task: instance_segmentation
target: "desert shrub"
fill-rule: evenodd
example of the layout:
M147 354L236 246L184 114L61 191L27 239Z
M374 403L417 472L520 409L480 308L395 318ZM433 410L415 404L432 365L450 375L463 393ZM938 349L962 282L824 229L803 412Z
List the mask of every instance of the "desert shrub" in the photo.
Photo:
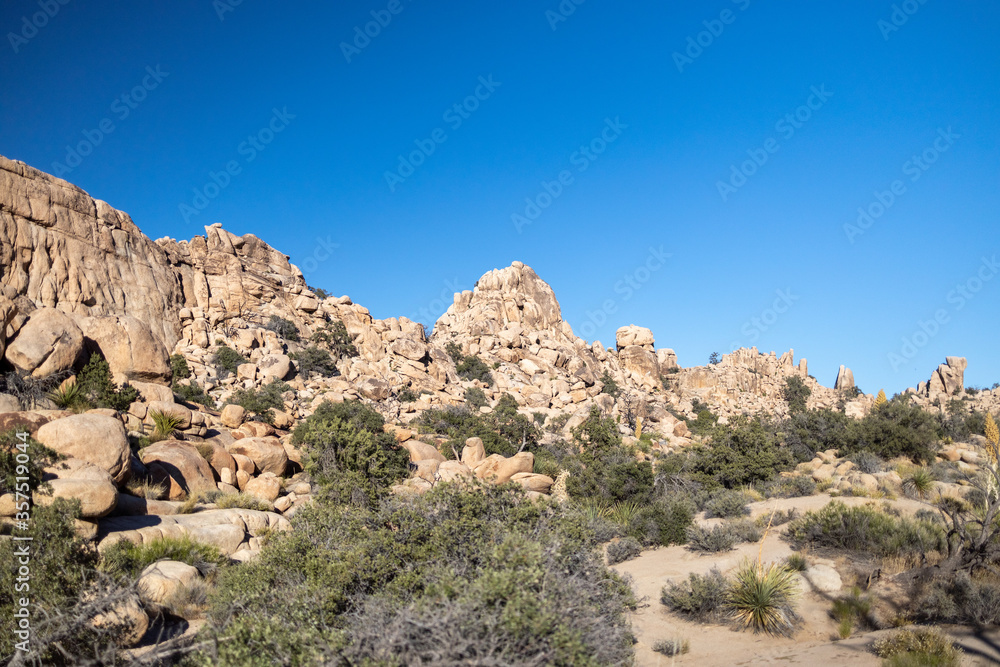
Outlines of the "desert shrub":
M794 552L787 557L785 561L785 566L790 570L798 572L803 572L808 569L808 562L805 556L798 552Z
M908 396L897 396L877 410L872 410L861 420L852 425L851 437L838 452L842 456L861 451L871 451L886 460L901 456L906 457L917 463L928 463L934 460L934 451L940 435L940 426L935 416L909 401Z
M300 373L306 378L316 375L323 377L331 377L337 374L337 369L335 361L327 351L315 346L307 346L299 352L290 354L289 357L296 361Z
M490 367L485 364L479 357L472 355L468 355L461 358L461 360L456 362L456 372L459 377L468 380L476 380L482 382L487 386L492 386L494 382Z
M39 406L70 374L67 372L57 373L44 377L35 377L30 372L15 369L0 375L0 392L10 394L16 398L21 410L30 410Z
M572 416L571 414L567 412L556 416L549 420L545 430L551 433L560 433Z
M413 402L419 400L419 395L408 387L406 387L399 391L397 395L397 399L402 403L406 403Z
M620 394L620 387L607 370L605 371L600 378L602 385L601 393L616 397Z
M0 495L20 493L27 497L33 491L47 488L43 483L44 469L55 464L64 457L39 442L20 429L16 428L0 433ZM17 511L25 511L20 508L22 498L16 498Z
M641 554L642 546L638 541L631 537L626 536L615 542L610 543L607 548L607 556L608 564L612 565L633 559Z
M183 399L182 400L203 405L212 409L216 409L216 402L200 385L192 381L187 384L173 383L172 391Z
M107 362L100 354L95 352L77 376L76 382L88 402L98 408L106 408L116 410L120 412L127 411L131 403L139 399L139 392L127 382L120 386L113 382L109 366Z
M652 650L663 655L671 657L688 653L690 649L690 644L688 640L684 639L669 639L667 640L659 640L653 643Z
M355 357L359 354L357 349L353 343L353 339L343 322L339 320L334 320L318 330L311 336L310 341L325 346L335 358Z
M718 418L710 409L704 408L699 410L695 410L696 416L695 420L686 420L688 426L691 432L695 435L709 435L717 426Z
M887 666L922 665L941 667L958 667L961 663L961 651L945 636L939 630L928 628L914 628L901 630L874 640L873 649L874 653L885 660Z
M445 483L418 497L390 497L371 509L348 509L320 500L303 507L293 518L294 530L273 535L253 562L223 570L208 622L199 638L209 647L192 658L193 664L228 666L286 664L522 664L533 661L545 664L623 664L631 661L631 637L626 612L636 604L627 583L608 569L578 516L551 502L531 503L519 488L486 486L473 493Z
M773 479L761 485L760 489L765 498L784 498L801 497L813 495L816 491L816 483L811 477L804 475L793 475L788 477L781 476Z
M160 500L167 497L168 489L165 483L155 483L148 479L144 480L132 477L127 483L125 489L128 493L137 497L152 500Z
M918 605L922 619L933 622L966 623L984 627L1000 625L1000 584L988 578L975 578L963 571L959 571L951 578L937 578L929 584Z
M804 516L791 522L787 529L790 539L797 543L831 547L867 553L882 557L915 555L944 549L946 545L944 532L940 526L928 522L889 515L872 506L849 507L838 501L833 501L820 510L807 512Z
M796 375L786 378L782 393L783 399L787 402L790 412L800 412L805 410L808 397L811 395L811 391L802 378Z
M795 573L777 562L765 566L755 561L747 561L737 569L727 596L727 606L731 609L737 623L745 629L776 635L789 635L799 620L793 605L798 593Z
M288 384L274 379L272 382L257 389L239 389L232 393L226 403L238 405L242 407L256 419L268 423L273 423L274 417L273 409L284 409L283 393L290 389Z
M661 603L673 611L698 621L705 622L721 619L724 615L729 581L718 569L714 568L705 575L691 573L687 580L668 583L661 591Z
M224 493L214 500L217 508L222 509L236 508L243 509L263 511L273 511L274 509L271 504L257 497L241 492L237 493Z
M682 497L674 498L659 498L647 503L643 503L627 525L623 526L625 533L646 546L668 546L672 544L681 544L685 542L687 529L692 523L695 510L694 505L689 499Z
M215 367L218 376L221 380L231 374L236 373L239 365L248 363L248 359L235 350L223 344L219 344L212 358L212 362Z
M298 328L292 321L275 315L271 315L268 321L263 328L275 333L280 337L286 340L295 342L299 340L300 336Z
M862 594L860 589L856 585L849 592L834 599L830 614L838 623L838 631L840 638L845 639L851 636L856 626L866 630L877 629L877 624L872 615L873 602L870 596Z
M574 441L582 451L575 459L565 462L571 474L567 482L567 490L571 497L601 500L608 502L632 501L643 502L651 498L653 487L653 472L651 463L637 461L633 452L623 444L614 419L603 417L597 408L593 408L586 420L573 430Z
M848 458L854 463L859 471L866 474L874 474L882 472L885 468L885 462L877 455L868 451L857 452Z
M771 430L759 416L751 419L741 415L728 424L718 426L713 432L711 445L693 447L689 470L695 478L731 489L768 481L781 472L794 466L795 460L790 450L779 445Z
M471 387L465 390L464 397L466 402L471 408L476 409L486 406L488 402L486 395L479 387Z
M179 426L183 423L183 419L179 416L174 414L165 413L155 410L151 410L149 415L154 424L154 435L161 439L170 437Z
M785 445L794 452L798 460L805 461L812 459L816 452L832 449L842 451L847 450L854 438L853 434L857 426L856 421L839 411L828 409L813 409L793 413L780 426Z
M531 419L519 412L516 401L508 394L504 394L490 413L483 415L464 406L456 406L424 411L416 423L424 429L448 436L446 451L461 452L466 440L471 437L482 438L487 455L498 454L509 457L520 451L533 451L537 449L542 433Z
M709 528L698 525L691 525L686 532L686 546L688 550L712 553L722 552L731 550L740 540L736 532L728 524L718 524Z
M215 568L228 562L228 558L220 552L217 547L195 541L186 536L178 538L166 537L138 545L123 539L111 545L101 554L100 569L112 576L125 581L133 580L148 566L160 560L172 560L184 562L197 568L204 574L214 571Z
M174 354L170 356L169 361L171 367L173 380L185 379L191 377L191 371L184 356L179 354Z
M757 522L746 519L736 519L725 522L726 525L736 538L737 543L757 542L763 538L765 527Z
M13 566L24 554L18 555L23 542L16 542L10 539L0 539L0 561L5 564L0 570L0 657L13 656L14 642L23 640L15 635L19 620L14 615L20 597L30 597L31 646L35 648L39 646L41 627L47 617L65 614L72 608L87 589L93 577L91 573L96 563L96 553L76 533L73 520L79 517L79 501L58 498L49 506L33 505L27 531L17 531L16 536L30 538L30 591L17 581L19 568ZM75 648L78 637L66 637L63 641L68 648ZM38 660L38 664L55 664L46 660Z
M308 289L313 292L320 301L322 301L330 297L331 295L328 291L322 288L307 286Z
M715 492L711 495L705 505L705 517L710 518L717 517L726 518L750 515L747 496L741 491L724 489Z
M292 442L301 446L305 455L303 466L322 492L339 503L351 503L362 506L374 503L386 495L391 485L408 474L409 456L406 450L400 447L392 434L384 431L384 420L378 412L358 401L346 401L342 403L323 402L306 420L300 422L293 433Z

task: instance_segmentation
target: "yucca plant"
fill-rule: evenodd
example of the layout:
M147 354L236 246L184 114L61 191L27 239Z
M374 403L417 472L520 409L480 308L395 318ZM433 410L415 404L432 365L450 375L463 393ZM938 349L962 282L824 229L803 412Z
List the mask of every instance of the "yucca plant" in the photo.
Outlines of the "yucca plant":
M642 417L636 417L636 425L634 433L635 437L641 439L642 435L643 426L643 422Z
M586 502L581 505L581 511L588 520L606 519L610 517L611 512L611 508L600 502Z
M169 438L179 426L183 423L183 419L176 415L153 410L149 413L154 425L153 435L161 439Z
M633 521L642 509L640 505L634 502L621 501L616 503L610 510L609 518L620 525L627 526Z
M997 469L998 463L998 454L1000 454L1000 432L992 414L988 412L985 422L984 432L987 442L985 447L987 456L988 466L986 473L986 487L988 499L995 499L1000 493L1000 485L998 482L997 475L993 474Z
M59 387L47 394L47 397L55 403L57 407L75 412L82 412L90 407L81 386L75 380L65 382Z
M931 471L925 468L917 468L903 483L903 488L906 493L922 499L926 498L931 491L935 480Z
M782 564L776 563L764 564L747 560L738 568L728 594L728 605L732 610L736 623L744 629L776 635L790 635L798 619L793 608L793 602L798 593L795 573Z

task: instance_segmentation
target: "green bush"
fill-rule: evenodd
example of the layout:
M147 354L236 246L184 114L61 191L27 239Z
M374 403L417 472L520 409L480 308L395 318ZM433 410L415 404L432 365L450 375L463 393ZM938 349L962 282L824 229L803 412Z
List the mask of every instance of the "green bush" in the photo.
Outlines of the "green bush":
M263 328L275 333L280 337L286 340L295 342L300 340L300 336L298 328L292 321L275 315L271 315L268 321Z
M453 342L449 342L446 346L446 351L456 364L456 372L461 378L469 380L477 380L482 382L488 386L492 386L494 382L490 368L480 359L474 355L464 355L459 345Z
M651 502L643 503L639 510L623 528L626 533L646 546L668 546L672 544L683 544L686 540L686 530L691 525L694 514L694 507L688 498L680 497L678 498L659 498Z
M607 370L605 371L600 378L602 385L601 393L616 397L620 394L621 390L619 386Z
M235 508L262 511L273 511L274 508L272 504L257 497L241 492L236 493L225 493L216 498L214 502L217 508L224 509Z
M211 409L216 409L216 402L200 385L192 381L190 384L184 384L174 383L172 390L176 395L180 396L182 400L203 405Z
M353 342L352 338L343 322L339 320L334 320L317 331L309 338L312 342L323 345L338 359L348 357L357 357L359 353Z
M445 451L461 452L466 440L471 437L482 438L487 455L498 454L509 457L521 450L535 451L542 436L540 430L531 419L519 412L516 401L508 394L503 394L490 413L483 415L464 406L426 410L416 422L422 429L448 436Z
M186 360L185 357L179 354L175 354L170 356L169 360L172 372L173 380L185 379L191 376L191 372Z
M112 381L110 368L107 362L100 354L95 352L91 356L88 362L77 376L76 382L81 392L86 398L89 403L98 408L107 408L122 412L127 411L131 403L139 399L139 392L133 387L127 383L119 386Z
M228 404L233 404L241 406L259 420L271 424L274 419L273 409L284 409L283 393L290 389L289 385L276 379L259 389L240 389L234 392L226 402Z
M752 418L741 416L734 419L727 425L718 425L713 432L711 445L691 448L692 456L689 469L693 477L707 483L720 485L730 489L769 481L782 471L792 468L795 464L795 458L788 448L780 446L771 429L759 416Z
M806 410L806 406L807 400L811 394L811 389L807 386L802 378L796 375L787 377L782 392L783 399L787 402L790 412L800 412Z
M814 494L817 486L815 481L810 477L806 475L794 475L787 477L777 477L768 482L764 483L760 488L761 493L767 498L783 498L802 497L809 496Z
M739 536L731 527L725 524L718 524L709 528L698 525L693 525L688 528L686 534L686 546L688 550L712 553L717 553L732 550L736 544L740 542Z
M686 420L688 427L693 434L703 436L711 433L717 428L718 417L710 410L705 408L695 410L696 416L695 420Z
M383 429L384 421L380 414L359 401L346 401L342 403L324 402L305 420L298 425L293 433L292 442L302 447L305 458L303 464L305 470L324 493L339 503L351 503L364 506L375 503L387 494L390 486L408 474L409 453L397 444L394 436Z
M397 399L402 403L406 403L413 402L419 400L419 395L408 387L407 387L400 390L397 395Z
M307 286L308 289L313 292L320 301L322 301L330 297L331 295L328 291L322 288Z
M248 363L248 359L235 350L225 345L221 344L217 347L212 359L219 378L223 379L232 373L236 373L239 365Z
M43 483L44 469L57 463L63 457L31 437L19 428L14 428L0 433L0 495L20 493L26 496L31 492L40 489L44 490L48 486ZM20 506L22 499L18 497L16 504Z
M559 665L627 664L632 658L632 640L626 612L636 604L628 585L605 567L586 528L575 515L551 502L527 503L523 490L485 485L480 492L467 492L446 483L418 497L388 498L370 510L340 507L320 500L303 507L293 518L294 530L273 535L255 561L222 571L209 620L199 638L208 648L190 658L194 665L228 666L289 664L470 664L489 659L492 664L523 664L531 662Z
M488 405L488 401L484 392L479 387L469 387L464 394L464 398L467 404L473 409L477 409Z
M840 501L833 501L820 510L807 512L804 516L791 522L787 530L789 536L795 543L838 548L870 554L881 557L915 555L947 549L944 532L940 526L929 522L892 516L870 506L849 507Z
M729 581L716 567L703 576L692 572L686 580L668 583L661 591L661 603L673 611L701 622L706 622L721 619L724 615Z
M740 491L725 489L712 494L705 505L705 514L706 518L718 517L723 518L746 516L750 514L750 510L746 494Z
M299 372L306 378L316 375L323 377L331 377L337 374L337 369L335 361L327 351L314 346L309 346L297 353L290 354L289 357L297 362Z
M640 555L643 546L634 538L626 536L615 542L610 543L607 548L607 557L609 566L630 560Z
M228 562L228 558L214 546L194 541L187 536L178 538L166 537L141 544L136 544L124 539L113 544L102 552L100 563L101 570L122 581L132 581L148 566L160 560L172 560L184 562L197 568L204 574Z

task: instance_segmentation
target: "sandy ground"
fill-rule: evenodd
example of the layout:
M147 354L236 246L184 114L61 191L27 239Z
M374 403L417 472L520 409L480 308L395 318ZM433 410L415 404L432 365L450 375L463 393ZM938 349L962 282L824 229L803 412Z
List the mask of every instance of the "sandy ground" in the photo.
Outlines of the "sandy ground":
M790 545L781 538L782 527L768 533L763 544L745 544L727 553L702 555L678 546L645 551L638 557L612 568L631 577L634 590L643 601L631 620L638 642L635 648L637 665L664 667L672 665L725 666L738 665L835 665L856 667L879 666L881 661L869 651L869 646L878 633L857 634L846 640L838 640L836 624L829 616L830 595L814 592L807 581L802 581L802 591L796 608L804 622L792 638L775 637L731 630L728 625L691 623L668 611L659 601L661 588L669 581L684 579L691 573L705 574L715 566L725 573L739 565L744 559L761 557L763 562L780 561L793 552ZM965 665L1000 665L1000 630L994 629L984 634L962 627L945 628L966 651ZM775 508L782 510L797 508L800 513L825 506L831 499L827 494L802 498L772 500L750 505L754 516L768 514ZM654 652L651 647L657 641L672 638L687 639L690 643L690 653L672 658ZM891 502L903 513L912 513L928 506L916 501L904 499ZM865 504L871 499L847 497L839 499L851 505ZM836 565L835 561L810 554L810 562Z

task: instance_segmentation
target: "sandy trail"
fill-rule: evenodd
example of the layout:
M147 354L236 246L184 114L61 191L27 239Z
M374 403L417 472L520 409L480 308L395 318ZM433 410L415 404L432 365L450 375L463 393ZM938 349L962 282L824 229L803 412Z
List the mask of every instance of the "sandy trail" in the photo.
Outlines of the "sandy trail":
M882 662L868 650L872 640L881 633L858 634L846 640L837 639L835 622L829 615L831 603L828 595L817 593L804 581L796 609L804 621L793 638L775 637L731 630L728 625L690 623L660 604L660 591L666 582L684 579L691 573L705 574L715 566L725 573L736 567L746 558L757 559L759 553L764 563L785 559L793 550L782 538L783 526L772 530L761 544L744 544L729 552L717 554L698 554L679 546L644 551L639 557L613 567L616 571L632 576L633 590L644 601L631 620L638 642L635 647L637 665L664 667L672 665L726 666L739 665L839 665L845 667L877 667ZM994 629L979 636L969 628L955 627L946 629L967 650L964 665L1000 665L1000 630ZM751 504L752 517L769 514L773 509L784 510L796 508L802 513L825 506L832 498L824 494L810 497L772 500ZM691 652L671 659L653 651L654 642L673 638L688 639ZM915 500L903 499L890 502L904 514L911 514L928 506ZM850 505L861 505L873 501L867 498L837 498ZM810 562L834 565L834 561L810 555Z

